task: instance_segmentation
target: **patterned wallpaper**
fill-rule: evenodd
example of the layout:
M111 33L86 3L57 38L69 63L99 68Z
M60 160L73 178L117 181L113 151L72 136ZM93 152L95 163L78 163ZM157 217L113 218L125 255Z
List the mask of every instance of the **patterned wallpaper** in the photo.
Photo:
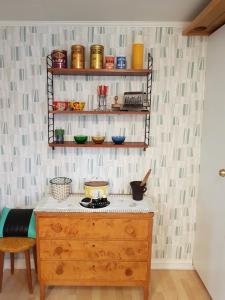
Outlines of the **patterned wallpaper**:
M82 192L84 180L97 178L109 180L111 193L129 193L129 181L142 179L147 170L151 167L152 172L148 187L148 193L154 196L154 203L158 211L155 217L153 240L153 257L157 259L184 260L191 260L195 227L195 209L198 184L201 130L204 90L206 46L207 38L195 37L182 37L181 28L163 27L96 26L92 27L81 25L40 25L36 26L0 26L0 175L0 206L19 207L33 207L48 190L49 179L58 176L66 176L72 178L72 192ZM126 55L129 68L131 59L131 47L135 34L143 35L145 50L145 65L147 61L147 52L151 53L154 59L151 129L151 147L145 152L139 149L57 149L53 151L47 146L47 108L46 85L46 55L56 48L70 50L71 44L83 44L86 48L86 66L89 66L89 49L92 44L99 43L105 45L105 54ZM105 134L108 140L114 135L125 134L128 141L143 141L144 118L140 116L62 116L56 116L56 127L65 127L66 139L76 134L85 134L90 135ZM120 99L124 91L146 90L146 78L90 77L62 77L55 82L55 97L60 100L66 99L85 100L88 109L97 107L96 85L103 83L109 85L109 95L107 100L110 105L114 96L118 95Z

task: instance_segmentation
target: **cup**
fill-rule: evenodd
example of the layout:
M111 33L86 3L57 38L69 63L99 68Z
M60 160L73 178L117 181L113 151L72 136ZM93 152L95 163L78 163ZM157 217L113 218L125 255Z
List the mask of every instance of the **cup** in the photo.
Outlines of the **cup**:
M133 200L143 200L143 195L146 191L147 190L146 185L142 186L140 186L141 182L142 181L134 181L130 182L130 184L131 187Z

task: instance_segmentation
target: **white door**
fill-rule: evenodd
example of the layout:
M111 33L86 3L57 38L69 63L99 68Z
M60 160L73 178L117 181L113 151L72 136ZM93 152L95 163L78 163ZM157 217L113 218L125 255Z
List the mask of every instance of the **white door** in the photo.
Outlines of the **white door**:
M225 26L224 26L211 35L209 39L206 72L206 80L205 109L203 119L203 136L201 150L200 181L199 195L197 206L197 216L195 244L193 264L213 299L214 300L225 300L225 178L219 175L219 169L225 169Z

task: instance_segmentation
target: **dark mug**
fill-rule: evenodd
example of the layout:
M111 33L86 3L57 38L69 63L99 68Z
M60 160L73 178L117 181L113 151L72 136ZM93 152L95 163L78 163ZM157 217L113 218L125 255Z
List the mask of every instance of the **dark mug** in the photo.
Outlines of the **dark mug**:
M132 195L134 200L141 200L143 199L143 195L146 191L147 190L146 185L146 183L144 186L140 186L141 182L142 181L132 181L131 183L130 181L130 185L132 190Z

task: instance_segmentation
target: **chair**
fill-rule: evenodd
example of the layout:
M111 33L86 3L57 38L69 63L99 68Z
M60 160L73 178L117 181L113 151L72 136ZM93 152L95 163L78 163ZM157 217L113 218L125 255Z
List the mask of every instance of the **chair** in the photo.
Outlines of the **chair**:
M11 269L11 274L15 273L14 272L14 255L15 253L24 252L25 256L26 268L28 287L30 293L32 294L33 292L32 279L31 275L30 258L30 249L33 249L34 262L35 266L35 271L37 272L36 248L35 243L36 245L35 239L30 238L26 237L2 237L4 238L0 238L0 293L2 290L3 270L4 264L4 256L6 252L10 253Z

